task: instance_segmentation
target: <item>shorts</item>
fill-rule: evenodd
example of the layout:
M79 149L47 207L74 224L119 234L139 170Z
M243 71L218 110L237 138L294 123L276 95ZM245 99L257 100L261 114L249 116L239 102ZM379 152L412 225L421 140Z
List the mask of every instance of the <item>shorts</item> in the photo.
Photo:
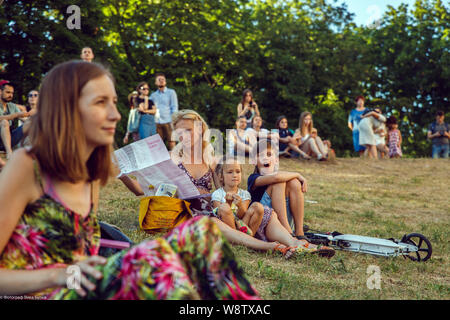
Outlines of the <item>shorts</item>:
M273 209L267 206L264 206L264 212L262 221L256 233L255 232L255 237L263 241L268 242L268 240L266 236L266 228L270 220L272 215Z
M23 136L23 126L21 126L15 129L11 130L10 129L11 139L11 148L13 148L22 140ZM5 147L4 146L1 139L0 140L0 150L5 151Z
M267 193L265 191L260 201L261 204L270 208L274 208L272 206L272 201L270 197ZM290 198L286 197L286 211L289 224L292 225L293 223L293 219L292 215L290 211L290 204L289 199Z

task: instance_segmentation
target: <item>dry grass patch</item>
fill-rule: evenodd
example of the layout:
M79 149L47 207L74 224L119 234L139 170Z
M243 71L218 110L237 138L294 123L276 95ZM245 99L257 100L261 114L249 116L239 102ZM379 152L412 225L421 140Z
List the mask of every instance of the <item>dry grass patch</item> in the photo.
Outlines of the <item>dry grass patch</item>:
M433 244L433 255L427 263L417 263L401 258L386 258L340 251L330 260L312 256L299 256L287 261L279 255L251 250L241 246L234 246L233 250L251 282L264 299L450 299L449 252L450 209L448 191L450 164L449 160L415 159L399 159L372 161L353 158L349 159L338 159L333 163L281 159L280 170L298 171L307 178L309 186L305 199L318 201L318 204L305 203L305 223L314 229L387 238L400 238L405 234L416 232L424 234ZM136 242L153 237L139 230L138 221L139 198L135 197L118 181L113 181L102 191L99 215L101 219L117 225ZM370 265L379 266L381 271L381 290L369 290L366 284L368 278L367 269ZM255 168L246 164L243 177L247 177ZM246 188L246 178L241 186Z

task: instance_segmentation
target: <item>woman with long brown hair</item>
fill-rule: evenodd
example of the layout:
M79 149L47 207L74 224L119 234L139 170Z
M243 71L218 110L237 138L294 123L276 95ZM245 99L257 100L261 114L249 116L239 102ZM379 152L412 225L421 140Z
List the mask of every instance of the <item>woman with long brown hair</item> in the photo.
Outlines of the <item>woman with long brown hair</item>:
M247 123L247 128L251 128L252 122L253 117L256 115L260 116L260 112L258 106L254 100L253 99L253 94L251 90L246 88L243 92L243 96L240 103L238 104L237 108L237 112L238 118L242 116L245 116Z
M100 230L96 213L97 198L99 183L104 185L113 174L113 165L111 159L115 128L120 116L116 106L117 96L111 74L100 65L81 61L71 61L56 66L46 75L41 86L37 112L31 123L29 131L30 148L17 150L0 175L0 295L37 295L43 298L66 299L246 299L257 298L256 293L243 275L218 228L207 218L194 218L176 228L163 238L145 241L128 250L124 250L106 259L99 256Z
M135 106L138 110L141 115L140 117L138 133L139 133L139 139L144 139L157 133L155 118L155 115L157 111L156 105L154 103L149 97L149 92L150 88L147 82L140 82L136 88L136 91L138 91L138 95L135 100Z
M301 113L299 120L299 126L295 133L293 138L297 141L298 146L301 150L310 155L317 157L317 160L326 160L328 156L329 141L325 142L317 135L317 131L313 126L312 114L307 111Z

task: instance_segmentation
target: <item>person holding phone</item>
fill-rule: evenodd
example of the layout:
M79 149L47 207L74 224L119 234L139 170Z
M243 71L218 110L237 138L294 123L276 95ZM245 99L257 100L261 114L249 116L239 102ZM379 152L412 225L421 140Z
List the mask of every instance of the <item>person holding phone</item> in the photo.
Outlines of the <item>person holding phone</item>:
M258 105L254 102L253 98L253 94L251 90L246 88L243 92L243 96L241 102L238 104L237 109L238 117L245 116L247 124L247 128L251 128L252 126L252 121L255 116L255 115L260 116Z
M434 122L428 127L427 138L432 141L432 158L437 158L441 157L444 158L448 158L449 152L449 143L450 133L449 124L444 121L445 115L443 111L439 110L436 114L436 121Z

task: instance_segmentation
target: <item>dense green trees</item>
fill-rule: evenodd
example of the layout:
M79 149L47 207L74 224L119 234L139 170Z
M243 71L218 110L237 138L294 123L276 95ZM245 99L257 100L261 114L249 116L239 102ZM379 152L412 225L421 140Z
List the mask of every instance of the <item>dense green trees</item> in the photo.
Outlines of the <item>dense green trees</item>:
M378 28L359 27L352 23L352 17L345 7L336 5L333 1L233 0L148 1L84 0L77 3L81 10L81 29L68 29L66 23L70 15L66 12L72 1L35 1L31 2L6 0L0 7L1 40L0 59L0 78L8 79L16 83L17 101L23 102L27 91L38 86L43 75L58 62L79 57L81 48L87 45L93 48L97 61L108 65L116 78L121 110L123 117L117 135L118 144L125 130L127 114L126 97L139 81L146 80L152 85L154 74L161 71L167 74L168 85L177 91L181 108L192 108L204 115L211 127L223 130L233 126L237 107L243 88L252 88L268 128L272 127L276 116L283 114L289 117L291 127L297 127L300 113L306 110L312 111L320 135L330 139L338 155L353 154L350 132L347 128L347 115L354 106L353 100L356 95L365 94L369 106L379 105L385 112L400 117L406 155L419 156L429 155L429 144L426 140L424 129L434 118L436 109L450 110L448 98L450 71L449 41L450 33L449 8L439 0L425 1L418 0L413 8L402 5L396 8L390 6Z

